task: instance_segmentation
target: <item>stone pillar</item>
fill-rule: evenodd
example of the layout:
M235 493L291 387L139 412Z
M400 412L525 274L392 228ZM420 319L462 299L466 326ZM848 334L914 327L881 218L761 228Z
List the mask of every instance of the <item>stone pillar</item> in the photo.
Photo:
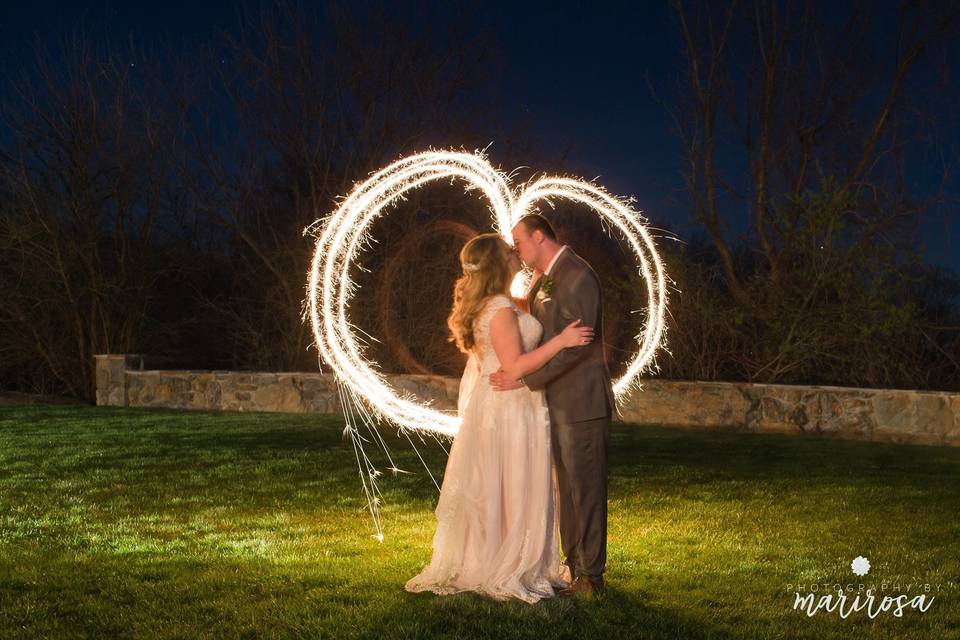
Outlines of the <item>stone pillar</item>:
M96 369L96 405L101 406L127 406L126 373L128 369L143 369L143 356L135 354L105 354L95 355Z

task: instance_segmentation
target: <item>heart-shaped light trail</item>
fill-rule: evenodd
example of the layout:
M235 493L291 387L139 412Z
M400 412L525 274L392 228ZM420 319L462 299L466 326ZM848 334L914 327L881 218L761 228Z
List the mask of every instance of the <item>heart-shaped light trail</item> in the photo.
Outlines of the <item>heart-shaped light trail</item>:
M639 376L651 365L664 338L667 276L644 218L625 200L614 197L593 183L567 178L545 177L522 187L515 195L505 175L494 168L481 153L431 151L401 159L359 183L330 216L318 221L304 231L317 237L307 287L307 310L321 359L332 369L339 384L347 418L347 430L353 437L362 477L380 540L379 497L374 478L379 475L363 451L357 427L357 416L366 425L374 439L387 450L375 427L383 419L398 425L408 438L411 431L451 437L456 434L460 422L456 414L437 411L411 395L399 395L364 354L348 316L349 303L355 288L349 271L370 238L368 230L373 221L409 191L436 180L461 179L469 191L478 190L489 200L493 229L511 243L510 229L523 215L534 210L537 203L563 197L589 206L610 226L618 230L633 251L646 284L647 297L645 326L638 338L638 348L629 363L625 374L613 384L618 401L623 399L633 387L639 387Z

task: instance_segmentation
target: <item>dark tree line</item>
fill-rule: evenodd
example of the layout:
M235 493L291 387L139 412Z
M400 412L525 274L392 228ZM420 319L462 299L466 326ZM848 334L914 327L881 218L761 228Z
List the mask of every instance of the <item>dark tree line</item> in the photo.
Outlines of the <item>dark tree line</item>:
M459 12L443 29L409 24L387 8L365 12L331 6L315 14L286 6L243 16L240 26L202 49L157 51L103 45L81 34L61 42L59 54L38 47L35 58L4 82L0 116L0 388L93 397L96 353L147 353L153 366L315 371L317 363L301 308L312 245L302 229L329 211L354 182L405 153L435 147L481 148L495 138L494 159L505 167L528 165L557 169L522 133L499 128L490 76L498 71L496 44L476 17ZM688 160L687 189L703 234L663 246L670 274L679 286L670 296L669 353L659 357L660 375L681 379L716 379L960 389L960 339L957 277L921 264L904 238L932 203L916 199L903 168L927 127L908 99L912 75L933 68L936 47L953 35L955 15L907 7L895 62L878 69L856 44L868 37L870 15L856 13L829 34L813 5L794 6L677 4L677 18L688 74L674 93L661 95L674 115ZM351 315L361 330L384 339L369 342L370 354L387 370L456 374L463 363L443 331L459 246L467 235L488 227L486 207L454 184L423 189L376 223ZM641 315L630 313L643 286L617 238L607 238L589 214L561 205L554 216L561 231L594 264L607 284L609 353L617 368L627 358ZM735 152L745 157L746 176L725 175L715 156ZM751 211L753 233L730 241L737 207Z
M956 207L937 186L954 176L953 158L935 175L919 179L934 188L917 189L916 163L937 150L938 115L955 113L959 102L948 73L956 52L960 10L955 3L903 3L891 13L871 3L777 2L673 3L683 51L683 75L675 92L662 97L674 120L686 156L686 192L704 237L688 247L689 259L676 269L689 295L713 313L680 304L673 334L687 354L702 353L702 360L692 370L672 360L667 371L686 377L956 389L960 381L956 275L925 265L915 249L918 227L934 206ZM745 232L731 243L732 221L746 218Z

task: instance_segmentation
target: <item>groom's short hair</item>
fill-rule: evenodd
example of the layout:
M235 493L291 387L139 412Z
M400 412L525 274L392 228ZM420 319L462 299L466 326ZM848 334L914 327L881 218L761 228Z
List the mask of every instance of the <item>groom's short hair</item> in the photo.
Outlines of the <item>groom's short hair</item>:
M543 235L556 242L558 241L557 234L552 226L546 218L539 214L533 213L525 215L519 220L531 235L537 230L541 231Z

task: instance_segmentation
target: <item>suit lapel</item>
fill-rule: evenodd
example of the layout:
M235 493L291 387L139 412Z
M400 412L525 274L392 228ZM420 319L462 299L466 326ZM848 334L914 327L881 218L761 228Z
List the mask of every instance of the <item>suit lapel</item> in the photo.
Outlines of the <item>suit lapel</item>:
M548 276L544 273L537 281L528 295L528 304L531 314L544 325L545 319L542 314L543 309L543 305L539 303L536 296L539 291L544 280ZM573 252L568 245L558 258L556 262L553 266L552 273L549 277L555 280L557 275L565 261L570 259Z
M568 264L573 258L573 251L568 245L554 264L550 275L553 285L549 297L560 295L558 291L564 291L563 284ZM555 301L548 310L545 304L541 304L541 313L538 318L548 334L554 335L562 330L560 307Z
M536 296L543 281L543 276L542 274L528 294L528 307L532 315L539 320L540 319L536 305L537 305L537 301Z

